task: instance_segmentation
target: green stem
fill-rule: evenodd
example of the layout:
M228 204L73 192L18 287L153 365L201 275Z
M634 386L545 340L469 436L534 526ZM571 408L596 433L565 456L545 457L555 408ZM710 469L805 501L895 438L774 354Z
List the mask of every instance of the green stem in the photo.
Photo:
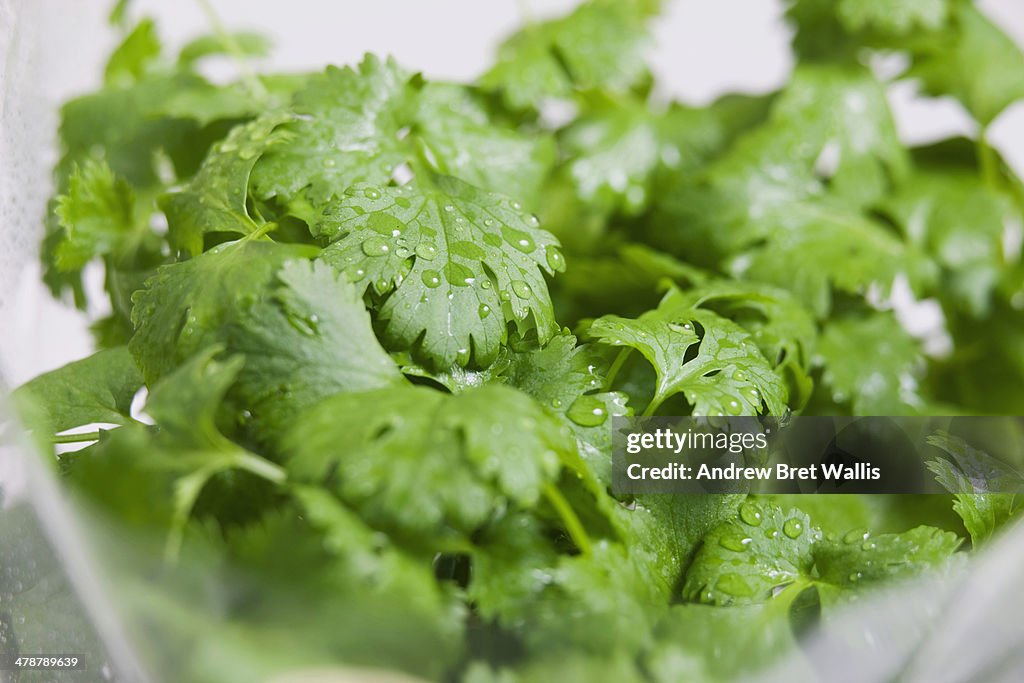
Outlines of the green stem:
M253 71L245 54L235 39L225 28L209 0L196 0L206 16L216 34L226 50L236 62L239 68L242 79L254 97L265 104L269 98L269 93Z
M665 398L658 395L656 395L647 406L640 417L649 417L653 415L663 402Z
M100 437L100 431L93 431L95 432L90 432L74 434L56 435L51 438L51 442L55 444L69 444L93 441L97 441Z
M555 510L562 521L570 537L583 555L589 555L592 551L592 543L581 522L569 503L554 484L549 483L544 486L543 492L545 497Z
M1000 181L999 176L998 161L995 151L988 142L988 129L983 127L980 131L976 142L978 159L983 180L986 186L992 189L998 189Z
M618 373L634 349L630 347L624 347L618 354L609 369L602 389L605 392L610 391L614 381Z

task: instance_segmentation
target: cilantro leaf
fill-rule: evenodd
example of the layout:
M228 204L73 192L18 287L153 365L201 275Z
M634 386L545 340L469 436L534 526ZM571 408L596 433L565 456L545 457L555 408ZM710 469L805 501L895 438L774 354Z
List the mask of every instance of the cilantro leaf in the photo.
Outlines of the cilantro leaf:
M589 0L564 17L530 24L511 36L499 47L496 64L479 79L482 86L499 92L509 107L518 110L538 107L543 99L570 97L575 90L603 88L623 92L638 85L647 75L644 54L649 38L646 25L659 3L647 0L628 0L624 2Z
M483 189L500 192L533 209L539 204L544 182L556 159L557 151L553 139L540 133L526 134L496 120L487 109L486 100L477 92L466 87L450 84L426 83L417 95L415 116L410 133L426 150L430 162L439 173L452 176Z
M421 387L408 386L339 394L322 401L298 418L286 436L287 470L300 481L326 482L370 521L406 534L438 537L447 528L467 534L506 506L531 507L537 503L544 485L557 474L560 453L573 449L560 424L524 395L506 387L490 385L452 395Z
M809 576L814 563L813 546L821 540L821 532L812 526L806 514L796 511L786 512L776 507L759 507L752 503L745 503L738 518L725 522L708 533L688 572L682 589L684 598L691 601L722 605L758 603L771 598L776 588Z
M237 242L223 244L190 260L162 267L133 298L132 322L135 328L129 347L148 383L156 381L199 350L222 341L228 322L254 303L269 286L278 269L289 259L308 255L308 249L304 247L243 239Z
M856 415L884 415L913 414L923 406L919 383L923 362L922 352L918 343L901 326L892 314L878 312L866 315L837 318L826 325L818 345L816 363L823 366L822 380L833 392L833 400L837 403L850 403Z
M840 0L836 5L836 13L840 21L848 31L853 33L867 29L881 32L891 36L903 36L916 29L935 30L945 25L950 13L950 0Z
M975 172L964 169L946 168L941 173L934 170L923 170L915 174L894 193L883 200L880 208L898 222L909 240L931 255L942 269L939 291L944 298L950 298L971 314L982 315L988 311L1004 262L1002 236L1007 221L1020 220L1021 213L1009 197L992 189Z
M749 333L733 322L714 313L678 303L670 293L657 308L634 319L606 316L592 322L588 335L606 344L637 349L653 366L657 375L655 394L644 414L651 414L670 396L683 392L695 415L760 414L763 403L769 414L783 414L788 393L784 383L758 349Z
M291 105L298 118L280 128L286 139L263 155L252 170L252 185L255 195L263 200L274 196L288 202L307 187L313 203L319 203L359 182L383 183L389 180L394 169L406 159L406 150L398 135L408 116L409 98L406 86L410 76L391 59L383 61L373 55L367 55L357 69L329 67L324 73L310 79L307 85L295 94Z
M961 539L953 533L926 526L921 526L902 533L873 536L862 534L852 534L841 540L828 540L820 544L815 551L815 561L821 582L837 586L855 586L861 583L912 576L930 568L940 566L950 558L960 545Z
M161 45L157 35L154 22L150 19L142 19L110 56L107 63L104 76L105 84L109 87L129 86L143 79L147 68L161 54Z
M955 495L954 511L962 518L973 543L977 545L985 542L1000 528L1015 517L1020 507L1016 494L1024 483L1024 477L984 452L974 448L961 438L944 432L939 432L928 438L928 442L948 454L949 458L937 458L927 463L939 483Z
M370 318L355 286L324 264L294 260L285 262L276 275L276 286L262 299L234 319L227 335L231 351L245 355L246 360L232 397L244 407L246 417L264 433L277 434L284 430L297 413L321 399L342 391L362 391L390 386L401 382L401 375L396 365L378 343L373 333Z
M132 399L143 383L141 375L126 347L120 347L97 352L93 355L37 377L18 388L13 395L14 401L23 412L30 426L44 439L64 430L94 423L129 424L135 422L130 414Z
M996 27L971 3L956 2L953 7L953 26L952 35L931 43L915 57L908 75L920 79L925 91L933 95L954 95L983 126L987 126L1008 106L1024 96L1024 55L1011 39Z
M522 335L532 331L541 344L550 338L556 328L543 270L552 274L565 266L556 240L522 212L519 202L479 190L454 178L440 176L429 185L418 183L399 187L355 187L328 207L313 233L331 241L320 257L378 295L386 295L377 316L384 321L383 334L388 343L400 349L412 349L435 366L465 365L472 360L481 367L491 363L506 340L510 322Z
M262 152L284 136L274 130L291 118L290 114L266 114L246 124L234 127L223 141L217 144L184 190L164 197L160 204L167 216L171 244L195 256L203 251L203 234L210 232L221 232L242 235L250 234L258 228L258 224L250 215L246 205L249 177Z
M123 178L117 177L106 163L89 160L75 169L69 179L67 192L58 197L55 213L64 232L55 250L55 266L62 271L79 271L96 256L114 253L119 255L144 238L148 228L137 218L136 199L132 188Z

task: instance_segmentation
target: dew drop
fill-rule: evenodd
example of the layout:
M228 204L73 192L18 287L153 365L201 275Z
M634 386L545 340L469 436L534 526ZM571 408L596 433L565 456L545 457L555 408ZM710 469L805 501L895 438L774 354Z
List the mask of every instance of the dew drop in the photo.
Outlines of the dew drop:
M854 572L849 575L849 581L852 582L856 582L860 580L862 578L863 574L860 572Z
M532 253L536 248L536 244L530 235L526 232L506 227L502 229L502 234L506 241L523 253Z
M792 539L796 539L800 537L803 532L803 523L796 519L788 519L783 525L783 533L788 537Z
M607 412L603 403L598 399L592 396L581 396L574 401L567 411L567 416L575 423L581 426L588 427L598 426L604 423L607 419Z
M749 502L744 502L739 508L740 518L747 524L751 526L760 526L762 523L762 515L760 510L756 504Z
M742 370L736 370L732 375L733 379L738 382L745 382L748 377L746 373Z
M344 270L345 275L353 282L357 282L361 280L365 277L366 273L363 268L356 266L350 266Z
M389 253L390 247L386 241L379 237L370 237L362 242L361 246L362 252L368 256L383 256Z
M332 168L336 166L336 160L332 158L327 158L323 160L323 166L326 168Z
M444 211L449 213L454 212L455 208L452 204L448 204L444 206Z
M486 304L480 304L478 308L478 314L481 319L486 319L491 313L491 308Z
M428 269L423 271L421 277L423 284L430 288L437 288L441 283L441 277L439 271Z
M557 398L553 398L551 401L551 406L556 409L560 409L563 405L563 401L561 399Z
M736 552L745 552L752 538L734 534L728 534L723 536L719 540L719 545L728 550Z
M376 189L372 188L364 189L364 196L369 199L376 200L380 199L381 195L380 191Z
M869 534L867 531L859 530L853 530L847 533L843 538L844 543L849 544L855 544L864 541L868 538Z
M733 415L738 415L741 411L741 406L739 402L735 400L730 400L727 406L729 413Z
M517 297L525 299L530 297L532 293L532 290L526 282L518 280L513 280L510 286Z
M395 251L395 255L400 258L406 258L410 256L412 252L406 247L397 247Z
M415 251L417 256L426 260L431 261L436 257L437 251L433 245L425 242L421 242L416 246Z
M873 550L877 548L877 544L872 540L865 540L861 545L861 549L865 551L869 551Z
M489 290L491 287L491 283L489 280L485 279L481 281L481 288L485 290Z
M562 272L566 269L565 259L562 253L556 248L556 247L550 246L546 248L546 260L550 268L554 271L558 272Z

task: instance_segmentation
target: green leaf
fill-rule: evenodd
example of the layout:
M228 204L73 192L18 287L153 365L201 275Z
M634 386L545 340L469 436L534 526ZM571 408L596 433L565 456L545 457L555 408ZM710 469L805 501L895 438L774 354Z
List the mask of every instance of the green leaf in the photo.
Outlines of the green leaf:
M919 386L924 359L918 342L907 333L891 313L875 312L865 315L837 318L826 324L818 345L816 364L823 366L822 379L824 384L831 389L835 403L850 403L855 415L889 415L916 414L924 405Z
M146 412L155 419L161 430L181 446L197 449L226 447L227 443L217 426L216 419L224 397L246 360L236 355L219 362L214 358L224 350L222 346L212 346L197 353L179 368L153 386L145 406Z
M839 0L836 4L836 14L845 28L852 33L867 30L876 31L889 36L904 36L916 30L936 30L945 25L950 13L950 0Z
M806 514L796 511L785 512L776 507L762 507L746 502L738 518L725 522L708 533L687 574L682 591L687 600L718 605L741 605L763 602L771 598L776 589L801 579L809 578L814 564L814 544L821 540L821 532L813 526Z
M991 305L991 298L1005 267L1002 240L1005 225L1012 220L1020 220L1021 212L1007 196L992 189L972 170L945 168L940 172L936 170L923 170L915 174L893 194L883 200L881 208L900 225L908 240L931 255L942 268L940 291L944 297L949 297L965 310L976 316L984 315Z
M486 108L486 100L473 90L459 85L427 83L420 91L416 100L415 120L410 135L419 141L428 152L428 159L440 173L456 177L477 187L507 195L531 209L537 207L549 170L554 164L557 152L553 139L541 133L526 134L495 120Z
M653 366L657 375L655 395L644 414L651 414L669 397L682 392L696 415L754 415L762 413L762 402L769 414L780 415L785 411L787 391L784 383L758 349L751 335L735 323L714 313L677 302L670 293L657 308L634 319L605 316L591 323L588 335L606 344L637 349Z
M816 326L811 314L784 290L752 282L734 281L712 281L689 290L671 289L666 296L666 305L704 308L734 321L752 334L758 347L766 359L778 369L784 370L791 375L790 396L808 396L812 380L808 376L817 338ZM797 399L796 403L799 407L804 402Z
M961 539L954 533L925 526L920 526L902 533L871 536L864 534L851 534L840 540L827 539L816 547L815 560L820 582L842 587L855 587L862 583L910 577L918 574L927 569L940 566L950 558L960 545Z
M659 4L648 0L588 0L565 17L529 24L505 40L499 48L496 63L480 80L482 87L499 92L508 106L515 110L537 108L544 99L570 97L575 90L604 88L622 92L639 85L648 73L643 58L649 39L646 23Z
M976 449L961 438L944 432L940 432L928 438L930 444L946 452L950 458L937 458L927 463L939 483L945 488L955 494L954 510L962 518L975 546L983 543L1015 516L1020 507L1016 495L1024 484L1024 478L1016 471L982 451Z
M808 592L803 584L796 584L784 590L771 600L763 604L733 605L725 608L701 604L674 605L657 626L655 645L644 656L645 667L657 683L674 683L678 681L734 681L768 669L772 663L785 657L798 643L791 624L791 614L799 607L801 596ZM807 664L806 679L814 681L816 674ZM735 656L740 650L744 656Z
M182 47L179 53L178 64L183 67L191 67L197 62L211 56L231 56L231 52L226 45L224 37L214 34L209 34L191 40ZM228 35L231 41L236 45L243 55L254 57L265 57L271 52L272 42L267 36L260 33L248 32L235 32Z
M45 439L65 430L94 423L105 423L123 425L134 423L129 411L134 396L143 383L142 376L125 346L102 351L53 371L40 375L17 389L13 395L14 401L23 412L29 426Z
M544 540L541 530L527 517L510 517L484 532L474 555L474 572L468 593L485 618L492 619L522 638L531 654L579 651L596 654L614 651L635 652L649 642L652 623L665 608L665 589L647 565L638 561L621 545L601 541L595 546L593 554L574 556L557 555Z
M330 395L344 391L363 391L401 384L402 378L397 366L380 346L373 333L370 318L355 286L324 264L296 260L286 262L276 274L277 286L253 306L235 318L228 336L231 351L246 357L233 398L246 408L246 419L258 425L264 433L280 434L303 409Z
M143 79L148 68L161 53L161 46L153 20L143 19L114 51L108 60L104 76L105 85L109 87L120 87L129 86Z
M466 535L508 505L528 508L536 504L545 483L551 481L559 469L559 454L573 449L560 424L524 395L509 388L491 385L451 395L425 388L410 386L341 394L323 400L297 419L286 438L289 473L301 481L325 481L369 521L410 535L438 537L448 528Z
M67 192L58 197L55 212L64 233L55 251L55 264L61 271L79 271L96 256L120 252L140 237L146 226L140 226L136 216L135 197L131 187L124 179L115 175L106 163L89 160L74 170L68 182Z
M916 56L908 76L919 78L925 91L933 95L951 95L958 98L983 127L987 126L1008 106L1024 96L1024 55L1011 39L991 22L971 3L957 2L953 9L953 27L950 35L945 35L943 40L930 43L927 50Z
M237 242L222 244L190 260L162 267L133 298L132 322L136 330L129 343L129 348L150 384L167 374L196 352L223 341L228 323L255 303L268 288L279 268L289 259L311 255L306 247L243 239Z
M356 182L384 183L389 180L394 169L406 159L407 152L398 132L406 125L410 104L409 75L391 59L384 61L369 53L357 69L330 67L322 74L311 78L306 86L296 93L292 105L297 119L281 127L285 140L267 152L252 170L252 185L255 195L262 199L274 197L284 201L291 200L308 187L311 200L316 204L341 193Z
M355 187L327 208L314 233L331 241L321 258L345 273L362 287L386 296L376 316L384 321L383 336L391 347L411 350L440 368L456 363L486 366L496 358L500 346L506 342L508 325L513 323L521 335L531 331L541 344L551 337L556 329L543 271L552 274L565 266L555 238L537 227L536 220L524 214L518 202L482 191L453 178L440 176L430 184L413 183L400 187Z
M261 154L285 136L274 131L281 125L292 119L291 115L283 113L271 113L232 129L225 139L217 144L184 190L165 196L161 201L161 207L167 215L171 244L195 256L203 252L203 236L210 231L246 235L258 230L258 224L247 210L248 184L250 175Z

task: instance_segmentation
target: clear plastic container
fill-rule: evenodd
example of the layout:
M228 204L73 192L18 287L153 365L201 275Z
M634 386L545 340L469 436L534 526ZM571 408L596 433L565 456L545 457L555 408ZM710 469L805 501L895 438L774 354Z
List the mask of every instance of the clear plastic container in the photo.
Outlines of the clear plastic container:
M63 494L54 471L45 466L22 435L7 406L0 402L0 655L16 635L19 648L37 653L84 655L85 670L14 677L0 670L0 681L168 681L166 661L192 656L216 656L212 653L179 652L146 624L135 587L137 566L131 543ZM37 252L53 160L57 104L68 95L97 84L100 60L113 39L104 26L106 3L53 0L0 0L0 229L0 388L17 384L37 373L88 353L90 341L81 315L50 299L38 281ZM841 617L829 621L805 644L755 680L790 682L810 663L824 681L1016 681L1024 679L1024 582L1019 579L1024 562L1024 527L1019 525L949 576L906 583L851 605ZM1009 159L1024 162L1024 142L1018 113L997 132ZM281 64L310 66L330 60L324 53L302 53L293 42L299 31L293 27ZM482 44L489 46L515 19L514 3L507 3L483 33ZM167 582L167 593L201 591L201 579L179 575ZM434 63L441 75L468 77L460 57ZM1016 0L989 4L1010 19L1024 16ZM367 672L333 671L321 680L371 680ZM197 19L193 8L174 30L185 34ZM448 3L445 11L467 11L473 3ZM249 3L234 2L222 12L228 17ZM395 9L393 1L376 10L379 19ZM357 45L336 59L343 62L362 49ZM438 43L430 41L410 51L425 53ZM961 126L954 115L938 129ZM291 3L312 13L317 3ZM656 62L664 69L674 58L662 56ZM363 41L390 33L386 27ZM177 9L165 3L161 9L172 15ZM919 105L904 103L904 113ZM785 72L785 63L771 67Z

